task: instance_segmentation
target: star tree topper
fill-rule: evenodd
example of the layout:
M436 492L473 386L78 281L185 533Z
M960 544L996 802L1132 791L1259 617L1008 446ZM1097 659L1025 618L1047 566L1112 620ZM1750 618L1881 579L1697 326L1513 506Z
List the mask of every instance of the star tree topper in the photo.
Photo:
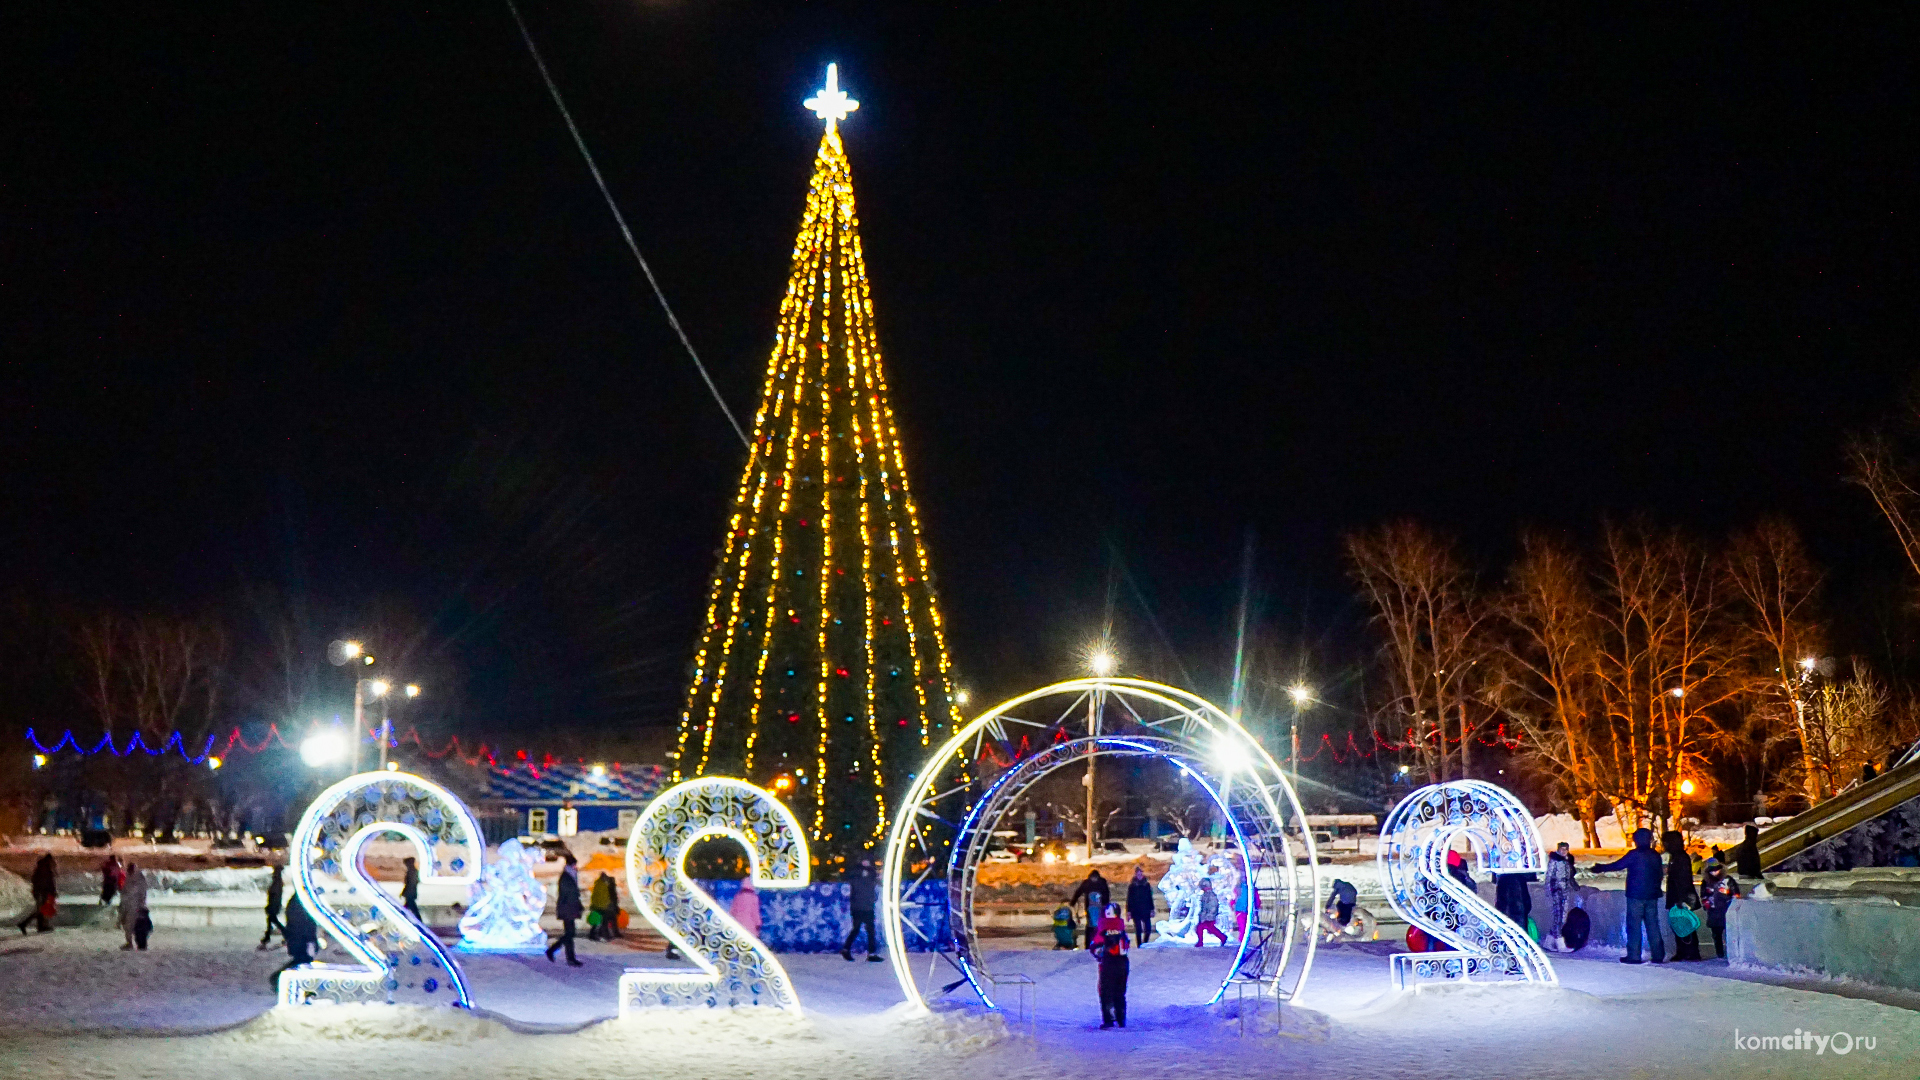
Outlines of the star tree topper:
M825 87L815 96L805 100L802 104L826 122L830 131L834 129L837 123L859 107L859 102L851 98L838 87L837 64L830 63L827 68Z

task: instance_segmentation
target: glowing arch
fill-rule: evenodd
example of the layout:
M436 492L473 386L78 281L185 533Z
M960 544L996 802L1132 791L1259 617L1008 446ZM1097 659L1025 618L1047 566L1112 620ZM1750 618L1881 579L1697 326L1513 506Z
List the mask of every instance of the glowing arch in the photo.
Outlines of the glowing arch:
M1045 686L998 704L964 726L925 762L897 811L889 835L882 875L882 924L895 977L910 1006L924 1010L927 1003L908 965L906 932L914 929L902 914L923 883L943 873L947 878L953 961L985 1003L993 1007L990 972L972 929L975 873L992 832L1015 798L1030 785L1062 766L1094 756L1155 757L1170 761L1209 794L1252 866L1242 888L1258 889L1260 902L1216 1002L1236 980L1258 983L1261 993L1299 1004L1315 954L1320 883L1312 838L1299 799L1277 763L1239 722L1197 694L1161 684L1128 678L1082 678ZM1016 762L990 784L957 780L991 745L1014 753L1023 735L1030 745L1036 735L1049 742L1041 751ZM1296 827L1305 857L1295 857L1285 833L1290 820Z

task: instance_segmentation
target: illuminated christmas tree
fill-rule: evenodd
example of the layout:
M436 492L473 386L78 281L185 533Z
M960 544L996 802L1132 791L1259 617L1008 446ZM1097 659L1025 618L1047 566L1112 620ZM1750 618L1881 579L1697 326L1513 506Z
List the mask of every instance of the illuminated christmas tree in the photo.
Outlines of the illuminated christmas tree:
M817 155L746 463L716 572L675 750L674 776L735 775L776 791L810 827L820 860L831 865L884 839L888 811L936 741L949 736L957 720L950 661L873 325L873 306L860 241L849 162L836 125L859 105L838 88L836 68L829 65L826 88L805 104L827 122Z

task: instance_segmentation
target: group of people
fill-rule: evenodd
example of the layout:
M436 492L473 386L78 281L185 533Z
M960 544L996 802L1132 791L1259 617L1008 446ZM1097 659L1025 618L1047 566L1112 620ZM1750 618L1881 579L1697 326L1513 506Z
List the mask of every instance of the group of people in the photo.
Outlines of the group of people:
M126 938L122 949L145 951L148 947L152 924L147 905L148 883L144 873L132 859L123 864L116 855L109 854L100 866L102 880L100 902L103 910L119 898L117 920ZM38 933L52 933L58 909L57 863L50 852L37 860L30 879L31 911L16 925L24 936L30 925L36 925Z
M1675 934L1675 962L1701 961L1698 923L1703 922L1713 937L1717 957L1725 958L1725 920L1734 900L1742 895L1738 881L1727 872L1727 855L1719 849L1703 865L1704 873L1696 888L1692 861L1679 831L1666 831L1661 840L1668 858L1663 870L1660 854L1652 849L1652 831L1641 827L1631 836L1635 847L1619 860L1594 866L1592 872L1625 871L1627 952L1620 962L1635 965L1643 962L1643 938L1652 963L1666 963L1660 919L1665 914ZM1758 878L1757 828L1748 825L1747 838L1736 850L1739 871ZM1571 889L1571 857L1564 842L1556 854L1563 857L1569 869L1567 889Z

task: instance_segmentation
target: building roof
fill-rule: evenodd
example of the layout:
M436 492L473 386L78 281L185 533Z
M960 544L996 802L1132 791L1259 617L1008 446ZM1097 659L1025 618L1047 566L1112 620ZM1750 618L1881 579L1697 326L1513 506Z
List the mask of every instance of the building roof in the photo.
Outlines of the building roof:
M666 771L658 765L608 765L601 767L575 763L554 763L543 765L521 762L510 765L497 763L486 770L483 800L551 802L570 800L584 804L599 802L646 803L665 786Z

